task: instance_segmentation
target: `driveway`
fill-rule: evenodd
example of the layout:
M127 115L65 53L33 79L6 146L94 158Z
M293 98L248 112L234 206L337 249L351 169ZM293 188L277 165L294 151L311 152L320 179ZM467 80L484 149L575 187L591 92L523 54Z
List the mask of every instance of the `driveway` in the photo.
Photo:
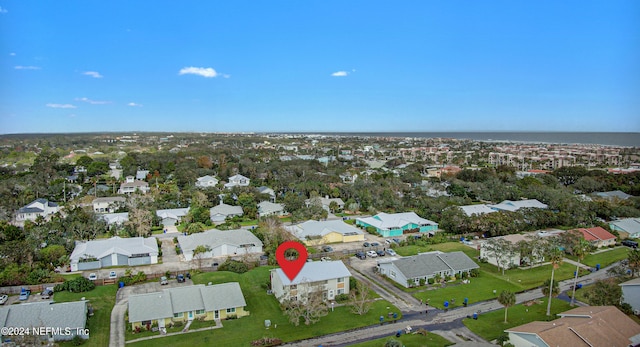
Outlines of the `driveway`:
M174 279L170 279L168 285L163 286L157 281L119 288L116 297L116 302L111 314L110 340L109 347L125 347L125 337L126 325L129 322L125 322L125 313L128 307L128 299L130 295L158 292L168 288L193 285L193 283L190 279L186 279L184 283L179 283Z

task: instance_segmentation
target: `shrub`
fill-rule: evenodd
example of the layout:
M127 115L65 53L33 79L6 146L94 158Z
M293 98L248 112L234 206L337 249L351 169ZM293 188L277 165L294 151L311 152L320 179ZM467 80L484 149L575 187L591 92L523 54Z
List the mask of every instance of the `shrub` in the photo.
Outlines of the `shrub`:
M89 291L95 289L95 284L91 281L83 277L79 277L62 283L55 286L54 289L55 292L65 291L67 290L74 293L83 292Z
M478 277L480 274L480 272L478 268L477 268L470 270L470 276L473 277Z
M87 341L78 335L75 335L71 341L71 344L74 346L79 346L85 343Z
M348 301L349 297L348 294L340 294L335 296L335 301L339 303L345 302Z
M420 278L419 281L420 286L424 286L426 282L427 281L423 278Z
M428 280L428 284L433 284L435 283L435 279L433 278L429 278Z
M234 272L240 274L244 273L248 271L248 265L242 262L234 260L228 259L218 267L219 272L220 271L229 271Z

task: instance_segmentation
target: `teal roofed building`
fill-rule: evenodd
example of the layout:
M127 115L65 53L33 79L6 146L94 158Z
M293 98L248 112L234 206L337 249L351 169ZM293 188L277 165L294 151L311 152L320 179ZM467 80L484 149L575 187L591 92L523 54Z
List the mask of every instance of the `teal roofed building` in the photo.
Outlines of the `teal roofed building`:
M376 230L381 236L386 237L401 236L407 230L417 229L420 233L435 232L438 228L438 224L432 221L420 217L413 212L412 212L390 214L386 213L379 213L371 217L359 218L356 219L356 225L361 226L365 228L370 226L376 228Z

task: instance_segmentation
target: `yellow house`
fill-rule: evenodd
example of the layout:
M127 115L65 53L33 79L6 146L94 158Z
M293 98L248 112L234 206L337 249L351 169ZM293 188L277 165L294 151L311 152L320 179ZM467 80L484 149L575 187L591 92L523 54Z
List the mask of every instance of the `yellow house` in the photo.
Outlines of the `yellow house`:
M340 220L322 221L315 221L311 220L295 225L286 227L290 232L307 245L315 245L331 243L365 241L364 232L359 229Z
M144 328L157 325L158 328L164 328L171 325L175 322L187 322L195 319L214 320L227 319L231 317L239 318L250 314L245 308L246 304L240 285L236 282L214 285L198 285L170 288L157 292L130 296L128 304L129 312L129 320L134 330L139 327Z

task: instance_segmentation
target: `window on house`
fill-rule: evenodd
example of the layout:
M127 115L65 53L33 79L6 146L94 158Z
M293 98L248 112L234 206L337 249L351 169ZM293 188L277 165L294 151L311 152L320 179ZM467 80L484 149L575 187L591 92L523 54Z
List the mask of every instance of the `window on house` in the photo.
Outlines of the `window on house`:
M294 290L297 289L297 285L290 285L290 290Z
M343 294L344 294L344 289L338 289L337 292L338 295Z
M181 318L185 315L184 314L183 312L178 312L180 313L175 313L174 316L174 318Z
M339 278L338 277L337 282L340 283L344 282L344 278Z
M396 276L396 275L395 271L390 270L389 275L391 278L395 278Z
M201 315L199 314L204 314L205 312L205 310L203 309L199 310L196 310L196 314Z
M237 310L234 308L229 308L225 310L227 311L225 312L229 313L233 313Z
M142 324L143 326L150 325L153 323L149 320L145 321L142 321Z

